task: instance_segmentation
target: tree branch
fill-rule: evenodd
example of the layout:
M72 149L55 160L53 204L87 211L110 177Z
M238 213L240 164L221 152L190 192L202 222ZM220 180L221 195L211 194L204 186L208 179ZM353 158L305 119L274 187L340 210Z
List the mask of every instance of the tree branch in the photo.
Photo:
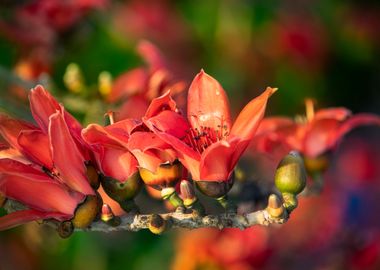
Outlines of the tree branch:
M193 213L187 214L175 212L163 214L159 215L166 221L166 230L170 228L185 228L189 229L206 228L206 227L223 229L224 228L235 228L244 229L256 225L262 225L267 226L274 223L281 224L287 221L289 215L284 211L284 215L278 218L274 218L265 210L261 210L255 212L244 214L230 214L228 213L216 215L199 216ZM152 218L153 214L130 214L122 217L120 226L113 227L101 221L95 222L87 229L84 231L98 231L102 232L125 231L137 231L149 228L150 222Z
M220 229L227 228L234 228L245 229L257 225L267 226L271 224L281 224L286 222L289 217L288 211L281 205L281 214L277 217L272 216L268 211L268 206L266 209L244 214L226 213L215 215L209 215L201 216L195 213L197 212L187 213L183 213L179 211L162 214L159 215L165 224L165 230L168 230L172 228L185 228L189 229L206 228L216 228ZM102 221L93 222L90 227L82 230L83 231L111 232L118 231L137 231L150 228L150 225L153 217L158 215L156 214L134 214L130 213L122 216L120 225L114 227ZM4 206L5 209L9 212L25 209L20 203L8 199ZM58 228L58 223L49 221L43 223L45 223L55 228Z

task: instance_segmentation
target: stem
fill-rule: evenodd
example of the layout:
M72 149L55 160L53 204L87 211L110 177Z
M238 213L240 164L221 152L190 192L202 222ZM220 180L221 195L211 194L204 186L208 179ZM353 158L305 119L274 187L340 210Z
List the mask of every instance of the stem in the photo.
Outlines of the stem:
M225 209L227 213L236 213L237 211L237 207L234 203L229 200L228 199L227 195L221 197L216 199L221 206Z
M176 192L173 192L172 194L168 196L167 200L176 208L180 207L184 207L183 201L182 200L178 195Z

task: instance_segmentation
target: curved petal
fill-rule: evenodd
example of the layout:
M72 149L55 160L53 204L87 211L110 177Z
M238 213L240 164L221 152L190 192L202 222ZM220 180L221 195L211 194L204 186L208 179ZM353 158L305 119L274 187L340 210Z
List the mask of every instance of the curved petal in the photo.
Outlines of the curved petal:
M314 116L314 119L318 120L319 119L334 119L340 121L342 121L346 119L352 114L351 111L343 107L340 107L336 108L330 108L318 110Z
M171 146L158 137L156 134L149 132L136 132L131 135L128 145L128 148L138 160L139 166L147 169L153 172L155 172L158 167L161 163L169 162L173 162L176 158L176 154L173 155L173 152Z
M157 47L150 42L146 40L140 41L137 47L137 51L140 55L150 67L150 71L153 72L159 69L165 68L166 65L163 57Z
M127 148L128 139L129 139L128 135L125 130L121 128L111 127L112 126L104 127L97 124L90 124L87 128L83 129L82 134L83 139L90 145L94 145L98 144L104 147Z
M267 102L269 98L277 89L268 87L267 88L264 93L249 102L243 109L240 113L235 122L230 132L230 136L235 136L244 140L251 140L255 133L265 112Z
M42 85L38 85L31 90L29 94L30 108L34 118L40 128L46 133L48 133L49 123L49 117L61 109L58 102L52 97L48 91L46 91Z
M315 157L321 154L335 146L335 142L333 139L338 131L341 123L335 119L320 119L322 120L317 120L310 122L305 132L305 135L303 143L303 149L302 153L307 156L311 157Z
M176 109L176 104L174 100L171 97L170 91L167 91L167 92L159 97L153 99L150 104L145 114L145 118L150 118L157 115L161 112L165 110L175 111Z
M105 175L113 178L121 182L124 182L138 170L137 168L138 164L136 159L129 151L125 149L107 148L103 148L103 151L99 154L100 162L100 168Z
M53 169L53 163L52 156L50 150L49 138L48 135L39 130L25 130L20 133L18 139L18 143L22 149L22 153L32 161L45 167L48 169Z
M4 216L0 217L0 231L6 230L26 223L33 221L44 219L48 219L53 218L62 221L69 219L73 216L69 215L66 215L61 213L51 212L43 212L35 210L21 210L23 211L19 211L13 212Z
M15 162L8 162L1 160L0 165L1 169L0 178L0 191L7 197L18 201L31 208L48 212L59 212L68 215L73 215L77 205L83 201L84 195L70 190L64 185L50 178L46 175L42 175L25 165ZM23 169L22 171L8 170L13 168L14 169Z
M255 136L257 136L265 133L270 132L276 131L281 128L293 125L294 123L292 119L287 117L266 117L261 120L258 128L255 134Z
M221 140L207 148L203 153L200 165L200 179L192 179L196 181L198 180L207 181L227 181L235 166L236 162L233 161L233 157L235 153L237 144L237 139L231 145L228 141Z
M164 141L155 134L151 132L134 132L130 137L128 143L128 149L132 150L134 149L138 149L142 151L146 151L150 149L156 149L164 151L165 150L171 147L170 146L170 145Z
M82 135L84 139L91 147L94 153L99 167L104 174L114 178L122 182L126 181L129 177L137 171L137 161L127 148L128 137L120 138L114 136L117 130L112 130L110 131L103 127L95 124L92 124L82 131Z
M115 102L123 98L132 96L137 94L141 94L145 91L147 87L148 75L144 68L135 68L123 74L116 78L112 86L111 93L107 97L107 102Z
M177 151L178 158L181 162L191 174L194 179L199 179L199 172L200 174L199 168L201 157L199 153L195 151L185 143L176 137L172 135L166 133L160 132L160 131L156 129L155 134L164 141L173 147L173 149Z
M228 132L231 127L231 120L229 106L229 102L225 92L221 85L212 77L201 70L201 72L197 74L190 86L188 94L188 102L187 115L190 123L193 128L209 127L215 130L219 130L222 128Z
M87 179L85 168L85 161L74 140L70 133L62 114L57 112L50 117L49 130L50 145L53 161L56 168L60 175L60 179L72 189L87 195L93 195L94 193Z
M173 111L165 110L155 116L148 119L143 117L143 121L150 130L155 131L163 132L171 135L181 139L185 139L190 129L189 123L187 121L183 116Z
M19 135L21 131L26 130L37 130L39 129L30 123L21 120L17 120L9 117L9 116L2 114L0 114L0 133L5 140L9 143L9 145L16 149L20 150L20 148L17 141Z
M135 118L139 119L144 116L145 113L149 105L149 101L143 96L139 95L135 95L137 96L133 96L129 97L126 101L124 101L119 111L115 116L118 122L119 121L123 121L124 119Z
M362 114L358 114L354 115L347 120L340 126L338 131L336 133L334 138L332 138L332 143L337 144L335 143L339 140L346 134L352 130L359 127L364 126L372 125L376 126L380 126L380 117L377 115L365 113L360 113Z

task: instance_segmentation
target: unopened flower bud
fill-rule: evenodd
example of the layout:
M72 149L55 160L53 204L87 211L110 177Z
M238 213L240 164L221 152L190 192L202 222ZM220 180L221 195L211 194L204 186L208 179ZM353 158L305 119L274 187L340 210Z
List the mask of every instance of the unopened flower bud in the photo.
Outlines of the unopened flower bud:
M112 210L108 204L103 204L102 209L101 216L101 220L111 226L115 227L120 225L121 221L120 217L114 215L113 211Z
M87 178L91 186L94 190L97 190L99 188L100 184L100 177L94 166L90 165L91 164L86 164L86 170Z
M112 85L112 77L110 73L106 71L104 71L100 73L98 79L98 87L100 94L104 97L108 96L111 91Z
M197 200L193 186L188 180L182 180L180 184L180 190L181 196L183 199L184 205L187 207L191 205Z
M156 214L152 214L151 218L150 219L148 228L152 233L157 234L161 234L165 231L166 227L166 220L161 217L160 215Z
M87 196L84 202L78 206L76 210L73 218L71 221L74 227L76 228L83 229L88 227L95 219L100 210L102 205L102 201L100 196L96 195L95 196L91 195L90 195L88 196Z
M105 176L101 177L101 183L104 190L107 194L110 197L114 200L120 203L127 200L131 200L137 195L141 188L142 184L140 176L138 172L136 172L124 182L119 181L110 177Z
M282 159L277 168L275 176L275 184L281 193L288 193L296 195L300 193L304 189L306 185L306 173L303 161L300 155L296 152L292 151Z
M59 224L57 228L58 235L62 238L65 239L69 237L73 234L74 230L74 227L72 222L70 221L64 221L60 223Z
M63 79L64 83L68 90L74 93L78 93L82 92L85 86L84 87L84 82L83 75L78 65L74 63L72 63L67 66Z
M272 217L277 218L283 215L285 209L284 208L280 199L277 195L273 194L271 194L268 199L268 205L266 209L267 211Z

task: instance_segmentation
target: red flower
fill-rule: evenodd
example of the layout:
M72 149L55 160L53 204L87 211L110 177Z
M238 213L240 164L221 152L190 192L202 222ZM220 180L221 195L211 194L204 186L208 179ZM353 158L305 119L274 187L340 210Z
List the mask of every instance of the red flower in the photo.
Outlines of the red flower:
M161 140L158 136L151 132L140 120L134 119L126 119L104 127L94 124L89 125L82 133L83 138L90 144L96 156L99 167L104 174L113 178L121 182L125 182L126 180L140 169L147 169L152 173L156 173L160 165L166 163L173 163L176 159L176 155L170 145ZM175 110L175 103L170 96L170 91L160 97L153 99L145 114L146 118L153 117L161 114L162 110ZM152 180L152 185L158 185L162 184L158 178ZM165 178L161 180L165 182Z
M161 138L173 147L176 151L180 160L192 175L193 180L198 181L224 182L228 181L232 174L234 168L239 159L251 140L264 114L268 98L277 90L270 87L261 95L253 100L243 109L233 125L231 123L228 99L222 87L215 79L208 75L202 70L195 78L190 87L188 94L188 113L187 111L188 122L180 115L172 111L165 111L158 115L145 120L146 124Z
M78 204L82 202L85 196L95 194L87 179L85 162L89 154L86 150L78 134L81 128L79 124L42 86L32 89L29 97L32 113L39 127L23 121L10 118L4 115L0 115L0 133L10 148L0 151L0 191L7 197L25 204L31 210L25 210L23 216L19 213L12 213L0 219L0 230L29 221L42 218L54 218L62 220L71 218Z
M168 70L164 58L156 47L148 41L143 41L138 44L137 50L140 55L148 65L148 68L135 68L121 75L115 80L111 92L107 97L108 102L115 102L121 99L128 99L123 104L117 119L138 118L142 117L149 106L150 102L155 98L165 93L170 88L172 95L179 95L184 89L184 82L173 80L172 76Z
M128 149L129 131L137 124L134 120L127 119L105 127L93 123L83 130L82 135L83 139L89 144L95 156L100 171L106 176L112 177L122 183L138 171L137 166L138 164L136 159Z
M257 148L265 152L270 152L275 144L279 143L284 145L289 149L285 150L297 150L305 156L311 158L315 158L334 148L345 134L357 127L367 125L380 125L380 117L369 114L363 114L351 115L350 111L344 108L331 108L319 110L315 114L312 102L308 99L307 104L307 118L300 121L293 121L292 119L284 117L275 117L263 119L261 124L257 133L258 139L256 143Z

